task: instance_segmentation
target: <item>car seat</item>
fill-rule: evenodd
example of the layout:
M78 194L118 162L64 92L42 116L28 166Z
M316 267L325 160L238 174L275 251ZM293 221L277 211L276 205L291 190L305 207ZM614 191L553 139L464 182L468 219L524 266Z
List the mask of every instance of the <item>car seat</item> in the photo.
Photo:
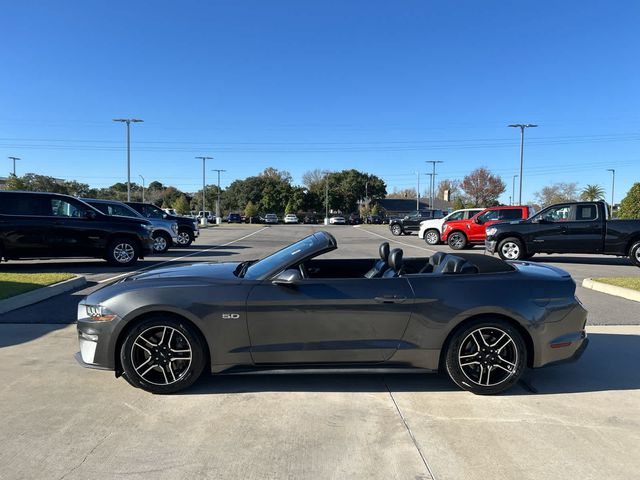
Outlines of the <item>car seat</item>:
M379 251L380 259L375 263L374 267L369 270L364 276L366 278L377 278L381 277L383 273L389 269L388 258L389 260L390 247L388 242L383 242L379 247Z
M399 276L403 273L403 253L402 249L395 249L390 252L389 257L389 262L390 268L381 276L384 278L391 278Z
M443 252L437 252L428 259L426 265L418 273L432 273L435 269L447 256L447 254Z

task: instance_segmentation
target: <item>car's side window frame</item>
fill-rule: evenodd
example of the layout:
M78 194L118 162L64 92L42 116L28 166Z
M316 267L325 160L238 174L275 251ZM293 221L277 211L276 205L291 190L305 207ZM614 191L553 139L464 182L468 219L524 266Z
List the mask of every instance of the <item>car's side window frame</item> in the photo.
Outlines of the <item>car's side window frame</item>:
M572 206L571 219L571 221L580 222L593 222L599 219L599 212L596 204L592 203L590 203L586 205L588 205L593 206L595 210L596 215L595 218L591 219L579 219L577 218L578 208L583 205L576 205Z

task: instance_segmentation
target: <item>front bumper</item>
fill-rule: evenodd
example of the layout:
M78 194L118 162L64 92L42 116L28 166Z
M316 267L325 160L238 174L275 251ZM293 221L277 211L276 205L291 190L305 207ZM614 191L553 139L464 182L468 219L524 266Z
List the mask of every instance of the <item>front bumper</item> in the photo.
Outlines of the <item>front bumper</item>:
M149 255L153 253L153 246L154 242L153 238L151 236L147 237L142 237L140 238L141 250L141 256Z
M489 253L494 254L497 250L497 241L488 239L486 239L485 242L485 250Z

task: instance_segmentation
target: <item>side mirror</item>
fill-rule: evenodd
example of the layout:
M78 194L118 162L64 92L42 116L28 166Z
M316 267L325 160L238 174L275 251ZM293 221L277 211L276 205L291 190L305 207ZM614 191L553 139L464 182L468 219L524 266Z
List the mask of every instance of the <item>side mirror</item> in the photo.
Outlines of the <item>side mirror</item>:
M276 285L289 286L293 285L302 279L302 275L298 269L287 269L275 276L272 280L272 284Z
M96 213L92 210L89 210L85 211L85 218L92 220L94 220L96 217Z
M477 224L481 225L485 223L483 219L479 217L477 218L476 218L474 222Z
M162 216L163 219L167 219L168 218L168 214L166 213L165 212Z

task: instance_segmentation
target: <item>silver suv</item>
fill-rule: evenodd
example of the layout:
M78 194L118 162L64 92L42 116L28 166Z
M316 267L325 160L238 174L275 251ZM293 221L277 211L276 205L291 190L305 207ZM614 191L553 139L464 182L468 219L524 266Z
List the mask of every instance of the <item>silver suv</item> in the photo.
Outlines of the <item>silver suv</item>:
M153 240L153 249L154 253L165 253L173 243L178 241L178 226L176 222L172 220L157 218L146 218L152 224L153 228L152 236ZM89 204L103 213L110 216L122 216L138 218L144 218L144 217L135 210L127 205L121 202L113 200L89 199L81 199L85 202Z

